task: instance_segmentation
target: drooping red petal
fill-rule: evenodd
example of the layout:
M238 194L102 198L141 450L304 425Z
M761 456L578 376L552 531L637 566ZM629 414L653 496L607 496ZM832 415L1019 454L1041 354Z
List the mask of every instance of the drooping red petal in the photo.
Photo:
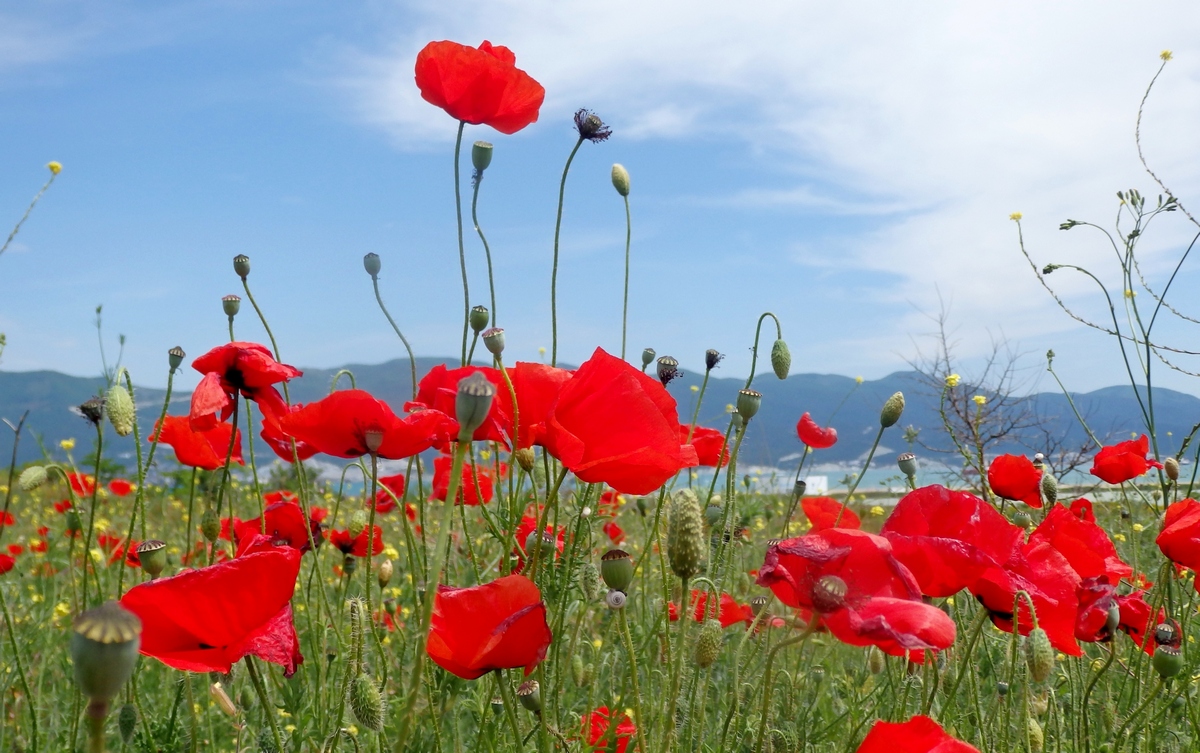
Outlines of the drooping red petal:
M1106 532L1096 523L1082 520L1062 505L1056 504L1029 538L1030 542L1045 541L1062 554L1082 579L1103 576L1114 587L1121 579L1131 576L1134 569L1122 561Z
M692 445L695 449L700 466L709 467L723 467L729 463L729 452L725 445L725 435L717 429L699 426L681 425L680 430L681 442ZM691 434L690 443L688 439L689 430Z
M1115 445L1102 447L1095 457L1090 473L1111 484L1119 484L1142 475L1152 468L1161 468L1162 464L1153 460L1147 460L1146 455L1149 450L1148 437L1144 434L1137 439L1121 442Z
M996 457L989 466L987 476L989 485L994 493L1006 499L1022 501L1030 507L1037 508L1042 507L1040 488L1042 474L1027 457L1020 455L1011 455L1007 454Z
M223 467L230 445L232 435L236 430L236 436L233 440L232 461L244 465L241 446L241 434L228 423L217 423L210 429L203 431L194 431L188 416L166 416L162 423L158 441L172 447L180 464L211 471ZM159 431L157 423L154 431Z
M801 442L813 449L826 449L836 444L838 437L836 429L832 428L822 428L812 419L809 412L805 412L801 417L797 425L797 434Z
M857 753L979 753L978 749L949 735L932 719L926 716L915 716L906 722L894 723L880 720L875 723L857 750Z
M831 497L820 496L802 498L801 506L814 531L835 527L849 529L861 529L861 520L854 512L847 507L843 508L843 503Z
M904 656L906 651L927 650L943 650L953 645L956 635L955 623L947 614L937 607L918 601L875 596L857 607L844 609L822 616L822 622L834 636L848 645L859 646L873 645L889 655Z
M551 641L551 634L546 621L546 610L539 590L533 582L521 575L509 575L486 584L469 588L438 587L427 645L428 654L438 665L464 679L474 679L496 669L524 667L527 674L544 658Z

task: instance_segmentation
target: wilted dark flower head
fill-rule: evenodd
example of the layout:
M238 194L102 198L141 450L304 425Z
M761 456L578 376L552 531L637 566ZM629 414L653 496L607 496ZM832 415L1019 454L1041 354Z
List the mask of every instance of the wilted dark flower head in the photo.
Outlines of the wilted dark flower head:
M574 122L581 139L585 139L594 143L603 142L611 136L612 131L596 114L585 108L581 108L574 114Z
M682 372L678 367L678 361L674 358L670 356L663 356L657 359L657 375L664 387L677 377L682 376Z
M90 422L93 426L97 426L103 418L105 398L98 396L89 399L73 410Z
M717 366L724 357L725 356L714 349L710 349L705 352L705 360L706 370L710 371Z

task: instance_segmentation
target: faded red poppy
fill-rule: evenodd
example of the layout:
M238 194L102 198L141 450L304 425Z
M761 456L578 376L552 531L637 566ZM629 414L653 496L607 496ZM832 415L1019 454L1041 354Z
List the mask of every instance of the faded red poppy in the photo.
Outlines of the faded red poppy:
M376 492L375 503L376 513L388 513L397 508L396 500L403 498L405 490L405 478L403 474L378 477L378 483L381 488Z
M1151 620L1152 608L1144 599L1145 590L1139 590L1127 595L1115 597L1120 613L1119 629L1127 633L1134 642L1148 654L1153 654L1156 644L1154 640L1147 640L1147 636L1150 630L1166 619L1166 611L1160 608L1157 619Z
M1065 557L1044 540L1032 540L1013 551L1008 561L999 566L988 567L977 581L968 587L989 612L993 623L1001 630L1012 633L1016 592L1024 589L1031 596L1036 609L1039 626L1046 631L1052 645L1060 651L1071 656L1079 656L1083 654L1075 638L1075 628L1079 602L1078 589L1083 581ZM1032 628L1032 620L1027 603L1022 598L1016 619L1020 635L1027 635Z
M67 474L69 484L75 493L82 496L87 496L92 494L96 488L94 477L88 474L82 474L75 472L71 472Z
M232 342L214 348L193 361L193 368L205 375L192 393L190 416L192 428L197 431L208 431L230 416L239 394L257 401L261 393L274 390L272 385L301 376L302 372L292 366L278 363L267 348L259 344L246 342Z
M1042 501L1040 491L1042 473L1026 456L1006 454L996 457L989 466L987 474L988 483L994 493L1005 499L1022 501L1030 507L1042 508Z
M695 447L680 444L680 430L675 402L658 380L647 376L625 362L597 348L590 359L581 366L563 388L547 422L546 448L581 480L593 483L607 483L619 492L630 494L646 494L657 489L680 470L698 464Z
M426 648L428 654L439 666L464 679L475 679L493 670L524 667L527 675L544 658L552 637L546 621L546 609L537 586L522 575L509 575L479 586L463 588L440 585L436 595Z
M1200 502L1190 498L1186 498L1170 505L1165 512L1162 529L1156 539L1156 543L1165 557L1177 565L1189 568L1195 571L1200 569ZM1200 593L1200 581L1194 585Z
M468 464L464 464L458 489L456 503L474 506L490 502L494 495L494 470L492 466L478 465L472 467ZM435 500L445 500L448 493L453 461L451 457L443 455L435 458L431 498ZM501 462L499 466L501 479L507 473L507 466Z
M1132 575L1134 569L1122 561L1106 532L1095 523L1082 520L1062 505L1056 504L1029 538L1030 542L1045 541L1062 554L1081 578L1103 577L1108 584L1115 586L1123 579Z
M301 509L297 503L292 501L281 501L266 506L263 518L235 522L233 528L238 544L238 557L242 555L255 536L260 534L266 536L271 545L287 546L295 548L302 552L310 550L309 539L310 528ZM321 535L318 524L311 531L314 542L320 539Z
M361 390L344 390L335 392L316 402L306 405L280 420L280 427L285 433L309 444L324 453L344 458L354 458L370 454L367 433L380 434L377 453L380 458L403 459L419 453L448 437L454 426L451 418L436 410L421 410L399 419L386 403Z
M128 480L117 478L113 478L108 485L109 491L119 497L125 497L133 491L134 487Z
M228 453L231 441L231 432L237 432L233 441L232 461L244 465L241 446L241 433L228 423L218 423L210 429L203 431L193 431L189 418L185 416L166 416L162 423L161 428L156 424L157 441L172 447L179 462L184 465L210 471L223 467Z
M1095 457L1090 473L1111 484L1119 484L1145 474L1151 468L1163 468L1162 464L1155 460L1147 460L1146 455L1149 450L1148 437L1143 434L1138 439L1121 442L1115 445L1102 447Z
M729 463L729 452L725 445L725 435L717 429L698 426L693 428L683 424L680 428L681 443L689 444L687 437L691 428L691 439L690 444L694 447L698 460L698 465L706 467L723 467Z
M881 534L891 542L896 556L915 576L923 594L933 597L946 597L972 585L990 567L997 567L1008 561L1023 540L1023 532L998 513L993 507L970 493L950 490L937 484L915 490L902 498L882 527Z
M614 520L609 520L604 523L603 528L604 533L610 540L613 545L619 545L624 542L626 536L624 531Z
M719 600L719 607L716 617L720 622L723 629L732 625L744 622L750 622L753 618L753 614L748 606L739 605L735 599L727 593L722 593ZM693 618L696 622L702 622L706 619L713 617L712 610L708 605L708 591L703 589L692 589L690 598ZM679 617L677 603L668 602L668 612L670 621L677 621Z
M12 556L5 554L0 554L0 574L4 574L10 572L15 566L15 560Z
M293 622L290 604L300 566L301 552L290 548L275 548L134 586L121 600L121 604L142 619L141 652L177 669L195 672L229 672L234 662L249 654L283 667L288 677L303 660Z
M823 496L803 497L801 503L802 508L812 527L812 532L835 527L849 529L861 529L861 522L858 516L847 507L844 511L842 503L831 497Z
M880 720L875 723L857 750L857 753L979 753L978 749L949 735L932 719L926 716L916 716L903 723L893 723Z
M1085 498L1080 498L1070 503L1069 508L1074 515L1084 521L1094 523L1097 521L1093 511L1093 503L1089 500Z
M343 553L359 557L367 557L369 544L372 556L380 554L384 548L381 526L375 525L373 529L374 535L368 543L368 532L365 528L357 537L351 537L348 530L334 530L329 532L328 541Z
M918 663L924 663L926 650L944 650L953 645L956 637L956 627L953 619L939 608L921 601L884 597L874 597L855 607L842 609L822 616L822 624L840 641L853 646L874 645L887 654L894 656L906 656Z
M835 445L838 439L836 428L821 428L811 417L810 412L805 412L801 417L797 425L797 434L802 443L813 449L826 449Z
M543 87L525 72L515 66L515 55L506 47L493 45L485 40L476 48L449 41L430 42L418 54L415 67L415 80L424 100L444 110L455 119L476 125L486 124L505 134L512 134L537 121L545 93Z
M626 753L631 740L637 733L637 729L628 715L623 714L618 718L614 730L612 714L607 706L600 706L587 715L582 716L583 730L587 737L589 746L596 746L596 750L614 751L618 753Z

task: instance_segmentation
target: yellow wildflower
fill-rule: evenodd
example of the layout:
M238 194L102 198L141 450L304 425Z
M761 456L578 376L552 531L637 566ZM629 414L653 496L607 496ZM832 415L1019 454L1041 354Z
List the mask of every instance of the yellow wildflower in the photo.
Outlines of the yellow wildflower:
M957 387L960 383L961 379L960 375L954 373L946 376L945 381L946 387L951 388Z
M884 509L882 506L876 505L870 508L869 513L874 516L879 516L884 514Z
M1132 525L1132 530L1136 533L1144 531L1144 527L1141 523L1136 523Z
M983 395L976 395L972 397L972 400L976 405L981 407L987 403L987 397Z
M1022 219L1023 215L1021 212L1014 212L1009 215L1010 220L1019 222Z
M68 438L60 441L59 445L62 450L69 452L74 449L76 442L75 438Z
M864 378L861 376L856 376L855 379L856 384L860 385L864 382Z
M1169 61L1173 58L1173 54L1171 50L1164 50L1160 53L1160 57L1164 62Z
M62 168L62 164L56 161L52 161L47 163L46 167L50 170L53 175L57 175L61 172Z

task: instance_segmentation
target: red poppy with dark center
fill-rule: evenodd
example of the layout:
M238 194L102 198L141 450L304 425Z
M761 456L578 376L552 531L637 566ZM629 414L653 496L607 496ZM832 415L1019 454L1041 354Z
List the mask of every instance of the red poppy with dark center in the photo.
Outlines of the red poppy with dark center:
M1145 474L1151 468L1163 468L1162 464L1155 460L1147 460L1146 455L1149 450L1148 437L1143 434L1138 439L1121 442L1115 445L1102 447L1095 457L1090 473L1111 484L1119 484Z
M230 672L233 663L250 654L283 667L287 677L294 673L296 666L303 661L289 606L300 568L301 552L290 548L276 548L134 586L121 600L121 604L140 618L143 626L140 650L143 655L154 657L171 667L192 672Z
M494 495L494 471L493 466L464 464L458 489L456 503L474 506L491 502ZM431 499L444 501L448 493L453 461L451 457L443 455L434 459L434 475ZM499 466L500 478L504 477L508 468L502 462Z
M876 722L858 748L856 753L979 753L978 749L949 735L932 719L926 716L916 716L903 723L893 723L880 720Z
M1077 591L1082 581L1067 559L1046 541L1030 541L1014 550L1007 562L1000 566L987 568L983 574L969 589L989 612L993 623L1000 629L1011 633L1013 629L1015 599L1018 591L1026 591L1032 598L1040 627L1046 631L1052 645L1060 651L1071 656L1079 656L1083 654L1075 638L1075 629L1079 600ZM1033 626L1026 599L1022 598L1017 615L1018 629L1021 635L1027 635Z
M1177 565L1196 571L1200 570L1200 502L1190 498L1186 498L1170 505L1165 512L1161 531L1156 539L1157 545L1166 558ZM1200 593L1200 582L1195 582L1195 587Z
M403 499L405 488L405 478L403 474L378 477L379 488L376 493L375 502L375 508L377 513L388 513L397 508L397 500Z
M1022 501L1030 507L1042 508L1042 501L1040 492L1042 472L1025 456L1005 454L997 457L991 462L987 473L988 483L994 493L1005 499Z
M835 445L838 437L836 429L832 428L822 428L812 419L809 412L805 412L801 417L797 425L797 434L802 443L813 449L826 449Z
M277 362L268 349L257 343L231 342L213 349L193 361L193 368L205 375L192 394L190 416L192 428L197 431L207 431L231 415L239 394L257 401L261 393L268 390L273 391L272 385L301 376L302 372L291 366Z
M729 452L725 445L725 437L723 433L716 429L706 427L682 425L680 429L681 443L690 444L695 449L698 460L698 465L706 467L723 467L729 463ZM688 439L689 429L691 429L691 439L689 443Z
M303 407L282 419L280 425L284 432L315 447L321 452L343 458L354 458L369 454L373 447L380 458L403 459L419 453L448 437L455 424L449 417L437 410L421 410L399 419L386 403L361 390L342 390Z
M374 535L369 542L368 537L368 532L365 528L358 536L352 537L348 530L339 530L329 531L328 542L343 553L359 557L367 557L369 544L372 556L380 554L384 548L381 526L375 525L373 529Z
M427 643L427 653L439 666L464 679L475 679L493 670L523 667L527 675L544 658L551 641L551 634L546 621L546 609L539 590L533 582L521 575L509 575L483 585L467 588L457 588L441 585L436 595Z
M119 478L114 478L109 482L108 487L112 493L119 497L124 497L131 493L135 487L127 480Z
M916 577L922 593L931 597L947 597L974 584L989 567L998 567L1007 562L1024 538L1023 532L1001 515L989 504L967 492L952 491L936 484L915 490L902 498L882 527L881 534L891 542L896 556Z
M304 553L311 548L309 538L310 530L314 543L322 538L319 524L306 524L306 519L299 505L291 501L282 501L268 505L265 509L263 518L235 522L234 531L238 546L238 556L242 555L244 550L251 542L255 535L261 534L267 537L269 542L273 545L294 547Z
M1157 643L1151 639L1147 639L1148 633L1158 624L1166 620L1166 611L1160 608L1157 619L1151 620L1152 610L1151 605L1144 600L1145 590L1139 590L1127 595L1115 597L1119 610L1119 629L1127 633L1134 642L1148 654L1153 654Z
M155 433L159 442L172 447L179 462L184 465L210 471L223 467L230 447L232 433L235 429L228 423L218 423L211 429L204 431L193 431L189 418L185 416L167 416L162 422L160 431L156 422ZM239 430L233 442L232 462L244 465L241 446L241 434Z
M847 507L843 511L843 503L833 498L824 496L802 497L801 504L802 508L812 527L812 531L818 531L828 528L861 529L861 522L858 516Z
M418 55L415 67L415 80L424 100L444 110L455 119L473 124L486 124L505 134L512 134L537 121L540 107L546 95L543 87L525 72L515 66L515 55L506 47L493 45L485 40L476 48L449 41L429 42Z
M77 495L88 496L92 494L96 488L93 476L74 472L68 474L68 482L72 489Z
M546 448L581 480L592 483L607 483L619 492L630 494L646 494L657 489L680 470L698 464L695 447L680 444L680 428L675 402L659 381L598 348L564 386L547 421Z
M1070 503L1069 508L1072 514L1084 521L1094 523L1097 521L1093 511L1093 503L1089 500L1085 498L1080 498Z
M719 606L715 618L719 620L723 629L732 625L744 622L750 622L753 618L753 614L749 606L739 605L735 599L727 593L722 593L719 600ZM697 623L714 617L708 603L708 591L703 589L695 589L691 592L692 616ZM680 618L677 604L673 602L668 602L668 612L670 621L676 621Z
M631 740L637 733L637 729L628 715L622 714L616 721L615 730L613 726L613 719L607 706L600 706L582 718L584 732L587 736L588 744L597 750L612 751L616 753L626 753Z
M1084 579L1102 577L1109 584L1115 586L1123 579L1132 575L1134 569L1122 561L1107 534L1098 524L1082 520L1062 505L1056 504L1029 538L1029 542L1044 541L1061 553L1080 577Z

